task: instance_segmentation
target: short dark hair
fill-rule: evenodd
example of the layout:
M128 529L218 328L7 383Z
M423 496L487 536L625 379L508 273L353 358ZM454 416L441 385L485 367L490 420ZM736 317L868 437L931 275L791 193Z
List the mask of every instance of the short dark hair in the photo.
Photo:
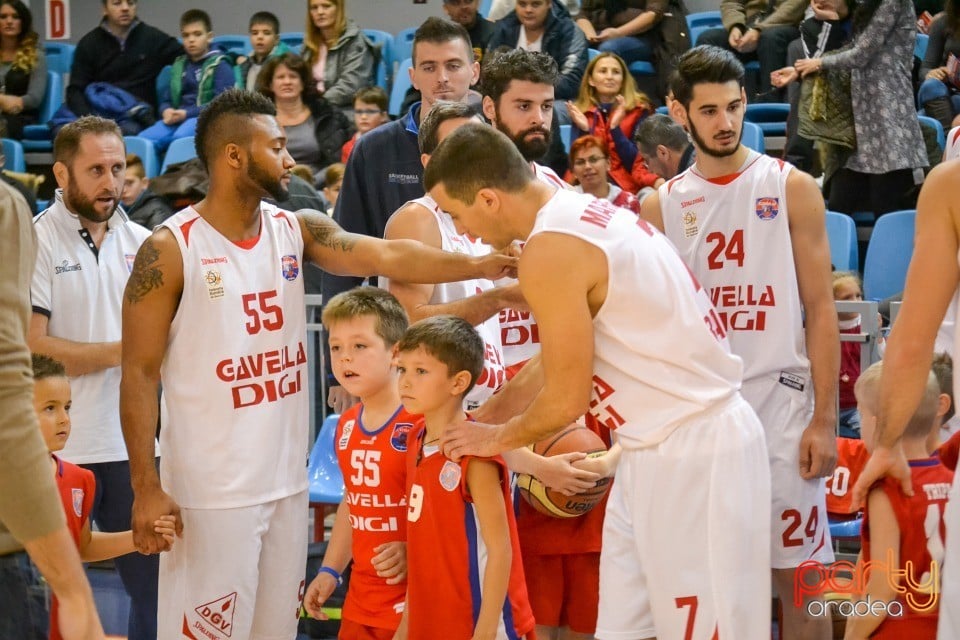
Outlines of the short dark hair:
M336 295L327 302L322 312L321 319L324 326L329 332L331 324L369 315L375 319L375 331L388 347L392 347L403 337L409 323L405 310L396 298L384 289L368 286L361 286Z
M189 9L183 13L180 19L180 28L182 29L191 24L198 23L202 23L206 31L208 32L212 31L212 23L209 14L200 9Z
M83 137L87 135L107 135L111 134L117 136L124 145L123 134L115 121L91 115L87 115L67 124L60 129L54 141L53 156L55 162L60 162L70 167L76 155Z
M692 99L693 89L697 84L714 83L721 84L736 80L740 87L744 87L744 66L733 53L719 47L710 45L699 45L685 52L679 59L676 72L672 77L671 87L675 99L688 109Z
M941 394L945 394L949 396L951 402L950 407L947 412L943 417L944 422L951 419L956 412L954 407L953 384L952 359L949 353L945 352L941 352L934 355L932 363L932 370L937 379L940 389Z
M282 65L294 72L300 77L303 88L302 98L305 104L310 105L317 97L316 85L309 67L306 61L296 53L288 52L281 55L269 57L265 62L258 73L255 85L255 90L273 101L275 97L271 88L272 81L278 67Z
M485 345L475 328L462 318L450 315L437 315L422 320L410 326L397 345L398 353L409 352L422 347L427 353L436 358L447 367L449 377L462 371L467 371L471 377L470 383L464 394L468 393L474 386L483 370Z
M257 115L276 116L276 108L272 101L260 94L235 88L231 88L216 96L201 112L198 118L195 134L195 148L199 159L204 167L209 170L210 150L226 144L229 140L243 145L249 142L250 133L248 127L238 126L241 118L249 119Z
M448 195L469 205L473 203L479 189L491 187L514 193L519 192L535 179L529 164L521 155L512 141L493 127L479 123L468 123L450 134L436 149L424 172L424 182L427 192L442 182Z
M380 108L382 112L388 109L388 96L382 87L375 85L362 88L358 90L354 97L354 102L361 101L367 104L373 104Z
M441 44L458 39L462 40L469 55L469 60L473 61L473 50L469 34L460 24L439 17L433 16L426 19L417 29L414 34L412 50L412 60L415 66L417 57L417 45L422 42L427 42L435 44Z
M279 35L280 29L280 25L279 20L275 14L267 11L258 11L251 16L248 26L248 30L251 29L256 25L268 25L273 28L274 32Z
M31 356L33 375L34 380L42 380L47 378L60 377L67 377L65 366L59 361L50 356L44 354L34 353Z
M515 80L554 86L558 77L558 69L556 61L549 54L518 49L513 49L501 52L496 52L485 57L481 77L481 92L492 99L495 105L499 105L500 98L507 90L511 82Z
M421 121L418 136L419 149L422 154L432 154L439 144L438 131L440 124L448 120L460 118L471 118L477 115L474 109L466 103L447 101L437 101Z
M644 154L649 155L655 154L657 146L662 145L672 150L681 151L686 149L689 144L689 138L683 127L668 116L664 114L655 113L642 120L635 133L634 141Z

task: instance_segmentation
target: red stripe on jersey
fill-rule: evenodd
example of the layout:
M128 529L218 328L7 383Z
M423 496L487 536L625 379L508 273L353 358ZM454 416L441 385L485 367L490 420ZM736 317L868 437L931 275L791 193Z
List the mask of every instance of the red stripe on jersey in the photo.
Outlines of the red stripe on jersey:
M285 211L280 210L272 216L275 218L281 218L287 223L291 230L294 228L292 222L289 217Z
M960 128L957 128L956 131L952 137L951 141L951 144L956 143L960 137Z
M756 162L760 157L759 153L749 164L740 171L727 175L710 178L702 176L705 180L713 184L723 186L729 184L748 171ZM783 166L783 161L778 159L781 169Z
M190 230L192 226L200 217L196 217L184 223L180 226L180 230L184 238L184 242L185 246L189 247L189 236Z

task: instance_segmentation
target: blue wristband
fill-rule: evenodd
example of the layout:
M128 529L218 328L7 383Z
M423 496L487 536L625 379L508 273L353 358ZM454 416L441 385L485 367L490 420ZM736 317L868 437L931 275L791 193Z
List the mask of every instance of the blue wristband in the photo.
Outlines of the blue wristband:
M335 579L338 586L343 586L343 580L341 574L334 569L330 567L326 566L322 566L318 569L318 573L326 573L330 575Z

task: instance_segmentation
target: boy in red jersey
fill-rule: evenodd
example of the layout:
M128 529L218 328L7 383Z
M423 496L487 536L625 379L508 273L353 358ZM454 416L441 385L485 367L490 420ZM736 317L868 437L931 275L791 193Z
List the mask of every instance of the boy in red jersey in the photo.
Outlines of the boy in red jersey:
M507 469L501 457L481 458L466 455L457 463L444 456L439 447L440 436L448 426L466 419L461 403L482 370L484 359L484 342L466 320L441 314L413 324L398 344L399 393L406 410L423 415L423 426L408 451L408 504L407 543L409 566L414 570L408 575L407 604L397 638L458 640L532 637L535 625L528 599L512 507Z
M70 384L63 364L48 356L33 353L32 360L34 380L34 408L45 444L51 453L51 462L70 530L84 563L114 558L135 552L132 531L114 532L91 532L89 515L92 509L96 492L96 481L92 472L60 459L53 453L63 449L70 435L71 424L69 414L71 403ZM165 515L155 522L155 532L163 536L169 546L173 544L175 531L175 516ZM51 603L50 630L49 640L61 640L57 619L58 603L54 596Z
M896 480L888 478L874 484L867 495L861 563L872 562L879 564L866 571L866 594L870 615L848 617L845 640L858 640L866 638L932 640L936 637L940 594L940 571L942 567L945 531L943 515L954 474L943 466L938 457L929 457L928 441L931 430L936 427L939 389L935 376L930 373L920 404L909 422L903 435L902 446L910 468L913 496L905 496ZM871 450L874 446L882 364L877 362L862 373L855 387L864 441ZM885 607L877 606L879 602L887 603Z
M406 565L404 544L406 524L406 444L415 419L401 406L395 370L392 366L395 345L407 329L408 319L400 303L387 291L373 287L359 287L333 297L323 310L322 321L328 332L332 369L340 385L361 401L342 414L335 435L337 457L345 482L346 496L339 506L330 541L320 570L307 589L303 605L313 618L327 619L320 609L341 581L340 575L350 561L354 562L339 633L340 640L386 640L392 638L400 622L406 591Z

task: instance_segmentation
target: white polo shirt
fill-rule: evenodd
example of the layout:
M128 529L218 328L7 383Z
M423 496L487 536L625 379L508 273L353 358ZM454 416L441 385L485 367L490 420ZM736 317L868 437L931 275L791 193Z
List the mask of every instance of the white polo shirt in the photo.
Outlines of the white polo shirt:
M98 251L77 216L66 209L61 190L57 190L54 203L35 219L38 253L31 291L32 311L49 316L48 335L82 343L113 342L121 340L121 309L124 289L140 245L151 234L147 229L129 220L119 206L108 222L108 230ZM70 379L72 395L71 434L64 450L59 454L63 459L79 464L119 461L128 458L121 430L119 412L120 366Z

